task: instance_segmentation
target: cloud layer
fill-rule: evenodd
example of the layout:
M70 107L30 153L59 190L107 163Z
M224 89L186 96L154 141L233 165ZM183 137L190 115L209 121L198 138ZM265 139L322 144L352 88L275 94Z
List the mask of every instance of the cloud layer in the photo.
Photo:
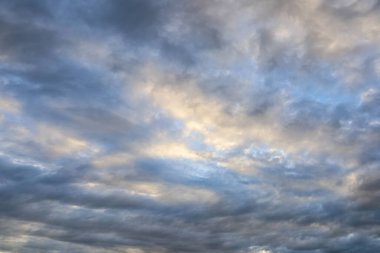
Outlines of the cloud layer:
M379 2L375 0L313 0L306 2L291 0L238 0L180 1L169 0L9 1L0 1L0 198L0 252L155 253L187 252L250 253L337 253L380 252L380 27Z

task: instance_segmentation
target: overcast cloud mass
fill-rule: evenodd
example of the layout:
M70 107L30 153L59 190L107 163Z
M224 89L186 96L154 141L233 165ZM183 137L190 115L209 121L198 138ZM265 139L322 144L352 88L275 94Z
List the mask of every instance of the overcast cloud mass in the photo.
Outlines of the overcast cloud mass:
M10 0L0 0L0 250L4 253L242 253L379 253L380 247L380 1L373 0Z

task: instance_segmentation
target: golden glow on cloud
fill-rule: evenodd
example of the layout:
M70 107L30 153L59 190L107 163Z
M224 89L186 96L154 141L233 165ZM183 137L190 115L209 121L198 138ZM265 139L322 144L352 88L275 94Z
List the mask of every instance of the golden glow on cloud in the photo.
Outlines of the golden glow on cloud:
M93 161L93 165L100 168L106 168L116 166L128 165L130 163L132 158L131 155L126 152L125 153L109 154L111 155L100 156L99 158L95 158Z
M176 204L192 203L215 204L219 199L216 193L209 190L181 185L152 182L136 182L116 179L110 179L103 182L92 182L84 184L79 184L79 186L92 191L98 191L106 193L109 191L124 192L133 195L144 197L151 198L163 203L178 203Z
M131 189L140 194L148 195L157 199L164 202L175 203L196 203L198 202L211 204L216 203L218 199L217 195L213 192L208 190L192 187L188 187L180 185L173 185L154 183L143 182L144 183L127 184Z
M18 113L20 110L20 105L17 100L13 99L9 97L1 96L0 94L0 114L2 110L3 111L11 113Z
M283 108L279 107L275 107L263 115L251 115L248 117L244 112L226 113L226 105L216 98L209 97L200 91L198 84L193 80L176 80L159 68L149 65L144 68L141 73L142 79L148 75L149 81L144 81L137 87L141 87L142 95L150 97L158 107L168 112L171 116L184 122L185 127L184 134L194 131L200 133L204 138L205 143L214 147L217 152L247 145L247 143L253 142L265 145L274 145L289 153L295 153L306 150L317 152L326 152L327 149L333 152L346 152L347 147L338 143L333 143L330 136L331 132L326 126L319 126L314 130L310 130L305 129L304 133L296 133L291 129L288 130L281 121L283 112ZM168 142L163 142L166 147L165 153L170 156L174 155L171 150L176 150L178 156L194 157L198 156L193 154L183 146L175 148ZM152 149L157 151L156 156L159 152L154 146L147 149ZM283 103L287 103L286 97L278 99L284 99Z
M46 125L41 125L38 129L37 134L39 137L40 143L44 150L54 156L67 155L75 155L84 156L91 155L98 152L98 148L92 145L85 140L79 137L70 134L58 128Z

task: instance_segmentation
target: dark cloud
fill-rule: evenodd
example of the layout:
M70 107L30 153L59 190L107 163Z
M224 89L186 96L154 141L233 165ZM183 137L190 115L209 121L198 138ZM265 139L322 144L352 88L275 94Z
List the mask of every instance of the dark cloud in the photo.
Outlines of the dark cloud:
M43 19L52 17L52 12L49 5L52 1L44 1L46 0L35 2L37 1L25 1L23 0L15 2L16 1L10 1L4 0L6 1L2 1L1 5L5 10L6 8L7 13L13 15L26 18L22 20L23 19L17 20L22 22L26 20L25 19L29 20Z
M0 36L2 41L0 46L6 57L9 57L11 62L16 62L24 64L35 64L42 63L52 57L56 48L55 46L61 42L56 32L46 28L40 27L26 26L24 22L16 23L1 19L0 22L1 32Z
M93 27L100 27L115 32L119 32L128 39L142 41L149 39L152 39L158 35L158 31L162 24L164 17L164 13L165 5L163 1L156 1L144 0L142 1L128 0L126 1L116 1L112 3L105 1L99 1L97 8L92 8L93 11L88 11L84 9L77 9L83 14L86 21ZM90 2L88 6L91 6Z

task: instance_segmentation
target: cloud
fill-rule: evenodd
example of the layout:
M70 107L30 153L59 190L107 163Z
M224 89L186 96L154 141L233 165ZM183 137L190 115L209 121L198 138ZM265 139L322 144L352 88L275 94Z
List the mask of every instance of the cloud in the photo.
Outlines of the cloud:
M129 0L106 1L100 0L55 2L57 1L1 1L0 6L0 169L0 252L66 252L133 253L156 252L297 253L376 252L380 251L379 208L380 121L379 116L379 28L378 1L337 1L313 0L308 2L263 0L215 1Z

